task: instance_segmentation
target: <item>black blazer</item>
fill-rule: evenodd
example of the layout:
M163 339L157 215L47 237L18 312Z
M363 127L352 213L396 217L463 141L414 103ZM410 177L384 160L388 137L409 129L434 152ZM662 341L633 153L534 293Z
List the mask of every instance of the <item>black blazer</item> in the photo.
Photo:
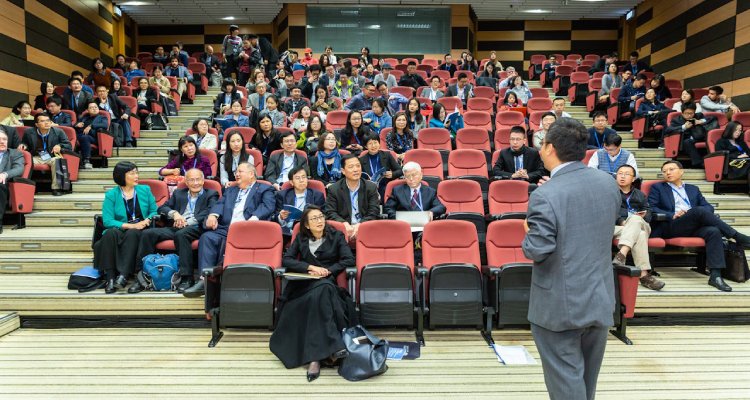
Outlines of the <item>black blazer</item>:
M392 171L393 175L392 179L397 179L403 176L402 167L396 160L389 151L380 150L378 153L381 167L384 167L386 171ZM362 171L372 177L376 171L372 171L372 168L369 162L369 153L363 151L359 158L362 167Z
M501 150L500 154L492 170L493 175L509 179L515 171L515 163L514 156L523 154L523 166L527 171L529 177L528 180L531 183L537 183L540 178L546 174L546 171L537 150L525 145L518 153L514 154L512 150L508 148Z
M70 115L62 111L57 114L53 116L48 113L46 114L49 116L53 123L55 123L60 126L65 126L72 127L72 120Z
M123 114L130 116L131 114L131 109L121 100L120 100L118 96L114 94L108 94L107 102L112 111L114 115L114 120L119 120ZM99 100L98 98L94 100L99 104Z
M742 153L736 146L732 145L728 138L720 138L717 142L715 147L716 151L728 151L728 159L735 159L739 157ZM750 150L744 140L735 142L742 148L743 153L750 155Z
M204 193L196 201L194 212L194 216L198 223L198 226L202 227L211 209L218 200L219 196L218 192L210 189L204 189ZM183 215L188 203L189 189L176 189L169 199L165 204L158 208L157 212L160 214L167 214L171 211L176 211Z
M283 259L282 265L288 272L306 273L309 265L319 266L327 269L332 272L329 278L333 280L338 274L355 265L354 257L343 233L330 226L326 226L324 236L324 241L315 254L310 251L309 244L309 238L302 234L297 235L295 239L285 253ZM295 281L289 283L300 282L309 282L307 281Z
M278 220L278 216L284 205L295 205L296 196L293 188L289 188L276 193L276 209L272 220ZM321 192L308 188L306 192L306 205L315 205L323 208L325 201L325 197Z
M62 109L74 111L76 116L80 116L87 108L87 104L93 100L93 96L89 93L81 89L77 102L74 102L72 93L68 90L62 100L63 102Z
M45 95L40 94L35 97L34 104L34 109L41 109L46 111L46 100ZM62 105L62 99L58 94L54 93L48 98L54 98L58 103L58 104Z
M6 125L0 125L0 131L3 131L8 137L8 149L17 149L20 144L22 144L21 139L16 130L15 127L10 126Z
M459 88L458 88L457 84L447 86L446 97L458 97L458 92ZM463 103L465 104L471 96L473 86L470 84L466 84L463 89L464 95ZM447 113L453 112L453 110L446 110Z
M667 215L667 221L664 221L652 223L652 229L651 237L662 237L667 225L671 224L675 211L675 202L673 193L671 188L667 182L660 182L651 186L648 198L648 202L651 207L652 212ZM692 208L703 207L709 212L713 214L714 210L713 206L707 202L697 186L683 183L690 203Z
M300 84L300 88L301 90L302 96L308 99L312 99L313 95L314 95L313 90L313 84L309 83L308 79L305 76ZM320 75L317 82L316 91L318 87L322 87L327 89L329 83L327 77L324 75Z
M446 208L438 199L436 190L429 186L421 185L419 193L420 193L422 204L422 209L412 207L411 202L411 196L412 190L408 185L404 184L393 188L392 194L389 198L385 205L384 210L389 219L394 219L396 215L396 211L431 211L433 214L433 218L437 218L446 212Z
M218 94L216 99L214 103L214 110L217 114L220 111L221 107L224 103L228 95L226 92L222 92ZM231 99L230 104L235 101L239 101L240 99L240 93L236 90L231 93Z
M449 64L443 63L436 68L439 70L444 70L449 71L451 77L453 77L453 76L456 71L456 65L452 63Z
M328 193L324 209L326 218L337 221L351 223L351 212L352 210L350 192L345 178L333 184L328 189ZM358 197L359 212L361 215L360 222L375 220L379 217L380 203L377 187L372 181L361 179Z
M702 125L694 125L690 129L684 130L682 127L686 122L684 118L681 114L672 118L670 125L666 128L664 133L666 134L674 132L682 132L683 134L682 140L691 137L697 141L705 141L707 137L707 130L706 126L714 121L716 117L709 116L705 116L701 113L695 113L693 120L706 119L706 123Z
M622 224L629 217L628 208L628 203L630 204L630 208L637 212L646 211L646 215L643 217L646 222L651 222L652 215L650 206L647 198L643 192L635 188L631 188L630 193L626 194L621 192L622 201L617 222L618 225Z
M274 212L275 208L274 188L268 185L260 183L256 181L246 199L245 198L244 217L247 220L254 216L261 220L269 220ZM214 214L219 216L219 224L223 226L229 226L231 222L234 206L236 200L240 191L239 186L233 186L226 189L223 197L217 201L211 209L209 214Z
M151 106L152 102L156 101L157 97L157 95L154 89L150 87L146 90L146 105L149 109ZM133 97L138 98L138 93L142 90L138 89L134 89L133 92Z
M264 180L271 182L272 184L277 182L278 177L282 170L284 153L281 152L270 156L268 162L265 167L264 174ZM302 157L295 153L294 156L294 162L293 169L299 167L303 167L309 177L310 173L307 158Z
M46 139L47 145L47 151L51 154L53 147L59 144L62 150L72 151L72 146L65 133L60 128L51 127ZM24 144L29 152L33 155L37 155L35 150L39 136L38 136L36 128L28 128L24 133L22 144Z

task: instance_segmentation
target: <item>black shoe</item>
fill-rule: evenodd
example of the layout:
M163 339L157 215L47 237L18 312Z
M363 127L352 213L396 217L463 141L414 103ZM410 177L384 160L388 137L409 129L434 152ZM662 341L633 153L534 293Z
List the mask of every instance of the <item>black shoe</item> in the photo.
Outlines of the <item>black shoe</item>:
M177 292L179 293L183 293L194 285L194 280L190 277L183 277L180 283L177 288Z
M53 189L52 191L52 195L55 196L62 196L63 193L59 190Z
M738 245L745 248L746 249L750 249L750 236L748 236L744 234L738 232L735 236L734 238L737 244Z
M317 379L320 375L320 363L318 362L311 362L308 368L307 373L307 378L308 382L311 382Z
M113 279L109 279L107 282L105 289L105 293L107 294L111 294L116 292L117 290L117 288L115 284L115 280Z
M132 286L128 289L128 293L133 294L141 292L146 289L145 288L140 282L137 278Z
M720 290L721 291L727 292L731 292L732 290L731 286L725 283L722 277L719 276L714 278L709 278L708 284Z
M79 294L80 293L85 293L100 289L106 287L108 282L103 279L101 279L96 281L90 285L78 289Z
M183 295L188 298L196 298L205 295L205 284L204 280L201 280L194 285L184 290Z
M130 148L134 147L133 144L133 142L132 141L128 141L127 143L126 141L125 147Z
M127 284L127 279L126 277L122 275L118 275L114 282L115 286L119 289L124 289Z

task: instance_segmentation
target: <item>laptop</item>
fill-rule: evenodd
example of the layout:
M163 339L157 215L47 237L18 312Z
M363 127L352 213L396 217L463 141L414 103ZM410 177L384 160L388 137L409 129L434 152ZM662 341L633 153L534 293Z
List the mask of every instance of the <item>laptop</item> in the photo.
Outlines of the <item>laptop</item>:
M429 221L429 213L424 211L396 211L396 220L406 221L410 226L412 232L419 232L423 231L424 227Z

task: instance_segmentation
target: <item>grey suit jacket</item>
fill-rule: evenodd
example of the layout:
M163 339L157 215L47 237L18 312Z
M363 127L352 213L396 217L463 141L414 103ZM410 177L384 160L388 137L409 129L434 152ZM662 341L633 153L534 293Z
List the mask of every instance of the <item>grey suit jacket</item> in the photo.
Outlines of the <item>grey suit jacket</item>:
M24 157L22 153L14 149L9 148L6 152L2 159L2 162L0 162L0 173L6 173L8 179L16 177L20 177L23 173L24 169Z
M284 155L282 151L278 153L270 156L264 172L264 179L272 184L276 183L283 168L283 159ZM309 176L308 160L295 153L294 156L294 164L292 168L303 167L308 175Z
M254 108L259 108L259 99L260 95L257 93L253 93L249 95L248 96L248 103L249 107L250 105ZM266 100L272 95L268 92L263 95Z
M531 323L553 331L563 331L593 326L608 327L613 324L614 300L614 281L611 259L612 234L618 215L621 199L618 187L610 175L602 171L588 168L580 162L574 162L557 171L551 179L532 193L529 199L528 220L529 230L522 244L524 255L534 261L528 318Z

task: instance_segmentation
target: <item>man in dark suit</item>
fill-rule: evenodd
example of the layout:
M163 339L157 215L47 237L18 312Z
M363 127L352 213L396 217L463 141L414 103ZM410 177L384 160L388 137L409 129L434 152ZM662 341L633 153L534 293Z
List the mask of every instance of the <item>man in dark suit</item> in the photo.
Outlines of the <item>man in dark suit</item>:
M280 190L282 184L289 180L288 175L291 170L298 168L303 168L309 174L309 168L307 158L296 153L296 137L294 132L286 132L280 134L280 139L282 151L271 155L267 164L264 177L268 182L271 182L276 190Z
M72 127L72 120L69 114L61 111L61 102L59 98L49 97L46 102L46 109L45 113L49 116L52 122L52 127L59 126L65 126Z
M209 45L210 46L206 46L206 50L201 56L199 61L206 65L206 75L210 84L212 83L211 78L214 73L220 73L221 64L218 57L214 53L213 47Z
M353 154L344 155L341 161L344 178L333 184L328 189L328 195L324 206L326 218L344 223L349 237L355 239L360 223L377 219L379 215L379 197L376 184L368 180L362 179L362 167L357 157Z
M57 179L56 172L56 158L62 157L62 150L72 151L72 146L65 133L59 128L51 127L51 120L46 114L40 113L35 116L35 122L36 128L28 128L25 132L19 149L29 151L32 155L33 165L45 164L50 166L51 177L52 181L51 187L53 196L58 196L62 195Z
M300 83L301 95L314 103L316 100L315 95L318 85L326 88L330 83L328 79L322 79L326 77L321 77L322 69L319 64L314 64L309 67L310 76L302 78Z
M651 72L652 70L650 66L643 61L639 59L639 53L636 51L632 51L630 55L628 64L624 65L622 69L627 69L632 71L633 75L635 76L644 72Z
M506 179L524 180L534 184L538 182L541 177L547 174L537 150L525 145L526 135L524 128L519 126L513 126L510 132L510 147L502 150L493 168L492 172L494 176Z
M263 220L270 220L275 208L274 190L271 186L257 182L256 170L253 165L247 162L240 162L236 170L237 185L227 188L223 197L215 203L206 219L204 226L205 231L200 237L198 253L198 264L199 272L222 264L223 256L223 250L230 224L238 221ZM198 297L205 293L205 281L202 279L183 293L187 297Z
M690 157L691 161L692 168L703 168L704 162L702 157L696 147L696 143L706 141L708 129L707 126L715 121L714 117L707 117L700 113L696 112L696 104L691 102L682 105L682 114L671 119L670 125L665 130L664 134L669 135L675 132L681 132L682 151Z
M449 72L451 77L453 77L453 76L456 71L456 66L452 61L452 57L450 53L448 53L444 55L444 62L437 67L438 70L444 70Z
M604 113L599 111L593 114L593 126L588 129L589 137L587 143L587 149L603 149L605 145L605 140L608 136L616 134L615 130L607 127L607 115Z
M308 174L307 169L298 165L288 172L288 180L292 182L292 187L276 193L276 213L273 219L278 221L282 228L282 233L290 237L296 219L290 218L290 212L282 208L288 204L304 211L307 205L315 205L322 208L325 202L324 194L308 187Z
M181 281L178 287L178 293L182 293L194 284L193 276L194 268L192 242L198 239L203 231L202 226L205 222L209 212L220 196L216 191L204 188L204 176L202 170L194 168L187 171L184 178L188 188L175 190L167 202L158 209L159 214L165 214L174 224L170 227L146 229L141 236L138 254L139 264L145 256L156 252L156 243L167 240L174 240L176 251L179 257L179 269ZM128 291L130 293L136 293L145 289L137 279Z
M439 217L446 212L446 208L438 199L436 190L431 187L426 185L422 185L422 173L421 166L417 163L412 161L406 163L403 167L403 176L406 181L405 184L394 187L391 195L385 205L384 210L389 219L395 219L397 211L427 211L430 215L430 220Z
M551 177L530 194L527 221L527 234L522 244L524 255L534 262L528 316L535 343L540 354L547 389L551 399L594 399L597 380L606 345L608 329L613 323L614 301L614 281L611 257L612 236L619 211L621 195L618 186L609 174L587 167L580 162L585 156L588 134L581 122L568 118L561 118L550 127L539 153Z
M446 96L449 97L458 97L462 102L465 107L469 98L474 97L473 89L472 85L468 83L468 78L465 72L460 72L458 75L457 84L448 86ZM447 110L448 112L452 112L454 110Z
M681 163L671 160L663 163L662 170L665 181L652 185L648 197L648 201L653 213L665 214L668 220L654 223L651 236L667 238L697 236L705 239L706 249L706 265L710 272L708 284L722 291L732 291L731 287L725 283L721 276L721 271L725 266L724 249L722 237L735 240L741 247L750 248L750 237L738 232L714 214L714 208L705 199L697 186L686 184L681 180L684 172Z
M6 208L9 196L9 189L8 184L12 178L19 177L23 174L24 168L24 159L23 154L16 150L9 147L9 138L4 130L0 130L0 233L2 233L2 221Z
M118 125L122 128L124 135L124 141L125 147L133 147L132 131L130 124L130 118L132 111L116 94L109 94L108 89L104 86L96 86L96 96L95 101L100 110L107 111L110 115L111 122Z
M18 151L24 150L21 139L17 132L15 127L6 125L0 125L0 132L4 132L8 139L8 147L10 148L20 150Z
M618 102L620 105L620 111L625 112L630 111L631 113L635 111L635 104L639 98L645 97L646 87L645 89L646 76L642 74L634 75L635 77L632 82L626 84L624 83L618 97Z
M416 62L410 61L407 67L407 73L403 75L399 81L398 86L412 87L416 90L419 86L428 86L425 80L419 75L415 72L417 71Z
M65 92L63 98L63 109L74 111L78 118L86 110L88 103L93 100L93 95L83 90L83 84L81 79L77 77L72 77L68 79L68 88Z

